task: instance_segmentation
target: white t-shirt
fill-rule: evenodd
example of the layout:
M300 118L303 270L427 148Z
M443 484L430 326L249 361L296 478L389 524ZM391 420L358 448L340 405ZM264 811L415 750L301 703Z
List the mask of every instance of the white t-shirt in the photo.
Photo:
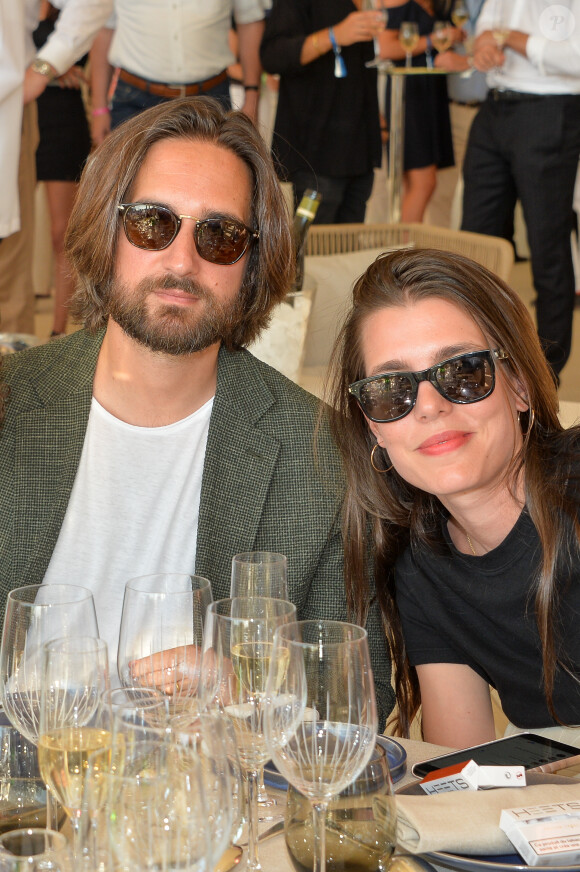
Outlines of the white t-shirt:
M194 573L202 476L213 398L187 418L164 427L140 427L127 424L112 416L93 398L80 462L62 528L43 583L72 583L91 589L95 600L100 634L108 643L112 682L116 683L116 661L124 588L130 578L161 572Z

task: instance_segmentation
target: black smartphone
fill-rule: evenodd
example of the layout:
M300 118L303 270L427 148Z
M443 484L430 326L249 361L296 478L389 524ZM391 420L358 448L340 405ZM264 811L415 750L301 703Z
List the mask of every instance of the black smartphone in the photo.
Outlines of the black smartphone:
M580 748L564 744L542 736L527 732L509 736L504 738L430 759L413 765L412 770L414 775L421 777L433 771L473 759L478 765L493 765L500 766L517 765L524 766L527 771L555 762L580 755Z

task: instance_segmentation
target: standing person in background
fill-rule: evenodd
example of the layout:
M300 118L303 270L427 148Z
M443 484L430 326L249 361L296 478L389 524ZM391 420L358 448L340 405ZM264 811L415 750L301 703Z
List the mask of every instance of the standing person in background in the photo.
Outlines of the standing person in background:
M437 170L452 166L454 161L448 102L445 77L432 75L407 76L405 87L405 114L403 176L403 191L401 217L403 222L421 222L437 182ZM394 60L398 66L403 66L406 53L399 41L398 35L401 22L415 22L418 26L420 38L412 53L412 66L425 67L432 56L430 36L435 19L448 19L449 3L445 0L408 0L402 3L389 3L389 19L387 29L380 37L381 57ZM454 44L464 38L461 29L449 25L448 32ZM390 78L388 76L386 106L390 105Z
M440 171L437 176L436 188L428 206L428 219L431 224L458 229L461 223L461 208L463 185L463 165L470 128L480 106L487 94L486 74L475 69L473 59L473 44L476 22L485 0L462 0L469 16L468 20L462 27L466 33L465 41L456 43L453 50L440 53L434 59L435 66L446 70L451 74L447 78L447 86L455 165Z
M204 0L185 0L178 4L169 4L164 0L153 0L144 6L139 0L114 0L114 15L96 41L91 53L93 109L92 132L93 141L99 145L112 128L145 109L175 97L204 95L215 97L230 108L229 84L227 68L236 60L228 44L232 12L236 23L245 94L243 110L254 122L257 118L261 68L259 58L259 48L264 28L264 9L267 3L262 0L216 0L211 4ZM109 87L115 67L119 70L109 116L108 107Z
M16 62L2 79L0 94L4 109L8 106L8 123L0 125L1 150L8 144L6 163L2 162L3 178L3 194L0 215L8 216L0 224L0 237L5 236L0 247L0 322L3 332L34 333L34 294L32 276L34 216L34 195L36 184L35 154L38 142L36 99L45 89L51 80L65 73L89 48L95 35L110 14L112 0L57 0L62 12L55 30L36 57L32 34L38 24L40 0L1 0L2 20L2 67L12 57ZM16 173L18 192L16 196Z
M268 72L281 75L273 141L273 150L282 179L292 182L296 205L307 188L317 189L323 195L315 220L319 223L363 222L374 179L374 168L380 166L382 149L381 143L376 70L364 66L374 55L372 40L384 30L384 20L378 11L361 11L361 0L276 0L267 21L261 49L262 64Z
M573 193L580 152L580 0L570 0L569 7L550 7L542 0L522 0L504 5L502 18L497 0L486 0L478 20L474 59L477 68L487 71L489 92L472 125L464 166L463 229L511 239L515 201L520 198L527 230L536 299L537 329L548 359L557 377L570 355L575 297L575 286L570 237L571 232Z
M44 182L50 219L50 226L54 264L54 314L51 337L62 335L66 332L68 314L68 304L74 290L74 281L69 263L64 251L64 237L76 193L81 172L91 148L90 134L81 87L84 77L84 66L88 58L86 54L80 61L56 81L52 82L37 100L38 120L40 139L36 155L36 180ZM42 0L41 20L34 34L35 45L40 50L54 29L60 12L46 0Z

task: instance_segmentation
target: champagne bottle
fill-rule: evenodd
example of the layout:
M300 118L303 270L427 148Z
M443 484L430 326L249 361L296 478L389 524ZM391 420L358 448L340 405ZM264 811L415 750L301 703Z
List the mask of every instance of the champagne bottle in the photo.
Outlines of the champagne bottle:
M311 189L306 189L295 213L293 225L293 231L294 247L296 262L296 270L295 277L292 288L292 293L300 292L303 286L304 278L304 268L305 246L306 239L309 228L315 217L321 198L321 194L315 190Z

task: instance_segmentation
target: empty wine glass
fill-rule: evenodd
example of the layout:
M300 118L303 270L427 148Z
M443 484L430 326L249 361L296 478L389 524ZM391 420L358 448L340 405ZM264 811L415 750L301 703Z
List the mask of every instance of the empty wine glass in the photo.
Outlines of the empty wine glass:
M73 829L73 853L76 859L80 859L82 852L80 820L83 808L82 802L85 776L89 766L89 757L94 775L110 770L112 750L112 716L103 694L109 687L108 652L105 641L92 637L71 637L46 643L42 683L38 753L40 771L46 783L66 811Z
M272 598L249 597L222 600L212 603L208 609L204 643L203 680L208 698L216 698L233 725L240 761L246 776L248 812L248 870L260 870L260 865L257 852L257 789L259 770L268 758L263 726L263 712L266 686L275 629L283 624L295 619L296 609L291 602Z
M288 600L287 559L285 555L274 552L256 551L237 554L232 559L231 584L230 597L247 597L251 596L270 597ZM258 788L258 804L261 809L261 820L269 820L274 817L265 810L276 805L276 800L269 795L266 789L264 781L264 766L259 769Z
M275 552L256 551L236 554L232 559L230 598L252 596L277 598L288 600L288 569L286 556Z
M417 45L420 37L419 33L418 24L414 22L403 21L400 26L398 37L399 41L404 49L406 54L406 61L405 66L409 69L412 65L412 52Z
M190 872L203 872L210 867L212 853L206 804L198 755L189 749L170 742L148 740L135 743L126 751L121 769L104 775L106 787L106 842L108 850L114 861L111 865L127 870L161 872L186 869Z
M97 618L92 593L83 587L65 584L49 584L45 585L29 585L12 590L8 594L0 653L0 692L3 708L11 724L33 744L38 745L40 713L41 684L44 661L44 646L47 641L67 636L71 637L83 633L89 636L98 636ZM51 793L47 790L47 827L57 827L58 813Z
M0 836L0 872L72 872L73 865L69 847L65 836L61 833L49 830L36 828L9 831Z
M127 582L124 596L118 653L118 673L124 687L157 687L168 696L172 715L196 706L205 613L212 599L210 581L198 576L166 573L139 577Z
M374 750L378 721L366 631L357 625L332 621L303 621L279 627L275 634L266 693L268 701L264 717L266 738L274 763L290 783L310 800L313 810L314 847L313 856L313 872L324 872L326 863L325 818L330 800L354 781L368 762Z
M380 13L382 18L381 29L383 30L387 27L388 19L388 11L385 7L384 0L364 0L360 9L376 11ZM381 56L379 36L375 36L373 40L374 54L374 58L365 64L366 67L373 68L383 65L384 61Z

